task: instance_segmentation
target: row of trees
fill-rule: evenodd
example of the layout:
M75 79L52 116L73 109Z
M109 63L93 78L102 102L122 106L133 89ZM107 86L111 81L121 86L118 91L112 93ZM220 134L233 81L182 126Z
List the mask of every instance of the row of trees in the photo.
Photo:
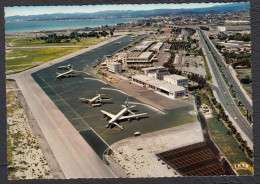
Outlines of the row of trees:
M172 42L171 46L171 50L178 50L182 49L183 50L187 50L191 48L191 42L181 42L175 41L173 42Z
M208 31L210 29L208 27L204 26L200 26L201 31L202 30L204 30Z
M251 41L251 34L245 34L237 33L234 35L230 35L228 38L228 40L231 40L244 41L248 42Z
M251 54L238 54L234 53L230 52L232 53L225 52L224 54L223 52L223 55L225 59L228 64L232 64L232 65L235 69L238 66L245 66L250 68L251 66Z
M78 41L79 42L81 38L94 37L99 38L101 36L105 37L106 36L110 34L111 36L113 35L113 31L111 29L110 33L109 33L105 31L96 32L94 31L88 33L82 32L84 33L72 32L67 35L61 34L63 35L51 34L47 35L49 36L43 36L37 37L34 39L40 40L44 40L46 44L47 43L56 43L65 42L69 42L74 39Z
M174 64L175 54L174 52L171 52L171 55L167 62L164 63L163 66L169 69L172 68L174 68Z
M253 158L253 152L250 148L247 143L241 136L238 132L236 128L229 119L229 118L225 112L224 109L221 104L216 101L216 99L213 94L212 88L209 85L208 87L207 85L206 90L210 95L211 96L210 100L209 97L205 94L204 93L204 97L206 96L207 100L212 102L212 103L218 110L217 120L219 121L220 119L225 123L227 124L228 129L227 134L232 135L234 135L236 139L237 139L240 144L240 147L241 151L246 151L249 157L252 158Z
M252 81L248 75L244 77L245 78L240 79L240 82L243 84L250 84Z

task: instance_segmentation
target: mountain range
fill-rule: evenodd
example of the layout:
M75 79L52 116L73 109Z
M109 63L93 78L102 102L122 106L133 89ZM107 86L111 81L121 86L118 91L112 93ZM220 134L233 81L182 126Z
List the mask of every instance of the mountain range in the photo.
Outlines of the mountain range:
M38 15L18 16L20 15L7 17L4 19L7 21L29 21L50 20L56 20L77 19L89 19L110 18L126 18L133 17L131 18L140 17L146 17L160 15L165 15L173 13L190 12L195 12L199 13L210 11L232 11L244 9L249 9L250 7L250 3L248 2L243 2L239 3L234 3L228 4L218 5L211 7L204 8L184 9L165 9L143 10L134 11L130 10L113 10L101 11L93 13L65 13L43 14Z

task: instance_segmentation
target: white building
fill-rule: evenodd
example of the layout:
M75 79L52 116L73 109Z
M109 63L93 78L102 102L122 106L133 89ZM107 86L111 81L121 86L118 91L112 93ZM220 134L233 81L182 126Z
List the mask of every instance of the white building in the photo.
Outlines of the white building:
M121 63L111 62L112 63L107 63L107 67L109 71L117 73L121 73L122 71L122 64Z
M175 75L165 75L163 80L171 84L181 86L188 86L188 78L183 76L177 75L173 74Z
M182 97L186 95L186 89L183 87L175 85L173 85L164 81L152 78L146 75L136 75L132 77L132 81L136 84L140 85L147 88L151 89L160 94L171 98L177 98Z
M165 75L169 75L169 72L166 70L162 70L164 71L159 71L148 73L148 76L156 79L163 80L163 79Z
M153 46L150 50L154 52L159 52L159 51L162 47L163 46L163 42L157 42L159 43L155 43L157 44Z
M129 55L127 59L127 64L151 64L153 57L153 53L151 52L133 52L130 54Z
M144 51L145 50L149 47L155 42L153 41L144 41L140 43L140 44L133 48L134 51Z
M125 52L119 52L121 53L117 53L115 57L116 57L116 58L119 62L126 63L127 61L127 53Z

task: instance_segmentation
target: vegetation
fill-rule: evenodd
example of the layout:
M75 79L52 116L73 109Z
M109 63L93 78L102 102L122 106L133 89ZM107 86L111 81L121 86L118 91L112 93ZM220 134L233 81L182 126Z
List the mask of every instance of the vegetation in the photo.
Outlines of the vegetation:
M251 41L251 34L245 34L237 33L234 35L230 35L228 38L228 40L232 40L243 41L247 42Z
M174 41L173 43L172 41L171 50L187 50L191 48L191 42L179 41L181 42L177 41Z
M36 39L36 37L19 37L10 36L6 37L6 44L10 46L23 47L29 47L52 46L88 46L97 44L102 42L108 39L109 38L103 38L101 39L96 37L76 38L78 39L73 38L70 40L63 39L59 42L56 41L58 40L52 40L55 38L52 36L50 36L47 41L39 39ZM77 40L81 39L80 40L80 41Z
M246 78L248 78L249 77L251 81L252 74L251 76L251 69L236 69L237 76L239 80ZM245 84L247 83L242 84L243 87L250 97L252 98L252 82L249 83Z
M233 126L231 121L229 121L228 117L225 113L221 104L217 102L214 96L210 87L207 87L197 92L197 96L198 94L201 98L201 102L210 106L213 111L213 118L207 120L210 136L211 138L220 149L222 153L227 159L231 164L234 169L236 164L245 163L250 167L248 169L240 170L236 170L239 175L244 175L253 174L253 163L251 159L253 156L253 151L248 147L247 142L242 139L241 135L237 131L235 127Z
M23 71L39 65L43 63L59 57L61 57L70 53L80 50L82 48L39 48L41 49L36 48L34 49L18 49L10 50L12 51L6 53L6 74L11 74Z
M203 99L207 102L204 102L217 112L217 120L222 120L228 129L227 134L232 135L235 137L240 144L240 147L241 151L246 152L250 158L253 158L253 152L247 144L248 143L244 140L242 138L238 132L237 131L235 127L229 119L223 108L221 104L217 102L213 94L213 92L210 86L208 86L202 91L200 91L198 92L199 96L203 97Z
M243 162L249 165L249 169L241 170L236 169L236 172L240 175L252 175L253 173L253 164L252 160L248 158L245 152L241 149L239 144L236 139L232 136L231 135L227 136L227 132L230 130L220 122L222 121L217 119L217 114L215 111L213 114L213 118L207 120L207 123L211 139L212 139L219 148L223 154L231 164L233 168L234 168L236 164L239 164ZM238 132L237 137L240 137L240 134Z
M205 26L201 26L200 28L201 30L205 30L208 31L209 29L209 28Z
M198 50L198 55L202 56L203 58L205 68L207 77L206 80L208 81L212 81L212 78L208 64L204 54L202 48Z
M223 55L227 64L232 64L232 65L235 69L238 65L239 66L251 67L251 54L237 54L232 52L230 53L227 52L223 53ZM217 46L215 47L219 48L221 47Z

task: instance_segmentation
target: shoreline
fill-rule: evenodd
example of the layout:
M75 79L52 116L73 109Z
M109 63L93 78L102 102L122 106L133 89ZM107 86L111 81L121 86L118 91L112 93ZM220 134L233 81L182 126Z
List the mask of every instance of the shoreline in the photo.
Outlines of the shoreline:
M5 31L5 35L8 36L15 36L16 34L20 35L18 34L42 34L50 32L67 32L72 31L83 30L87 28L96 29L98 29L98 27L106 25L111 26L112 26L115 24L125 23L123 24L134 22L134 21L148 19L143 17L139 18L140 17L134 18L129 18L123 17L125 18L103 18L97 19L99 18L93 19L64 19L58 20L60 19L39 20L34 20L16 21L6 21L5 24L8 23L18 23L35 22L54 21L77 21L96 20L123 20L134 19L136 20L131 20L128 22L122 22L114 23L102 24L98 25L81 27L82 26L75 26L71 28L51 28L46 30L42 29L43 30L27 31L15 32L11 31L7 31L7 28ZM88 29L87 31L89 31Z

